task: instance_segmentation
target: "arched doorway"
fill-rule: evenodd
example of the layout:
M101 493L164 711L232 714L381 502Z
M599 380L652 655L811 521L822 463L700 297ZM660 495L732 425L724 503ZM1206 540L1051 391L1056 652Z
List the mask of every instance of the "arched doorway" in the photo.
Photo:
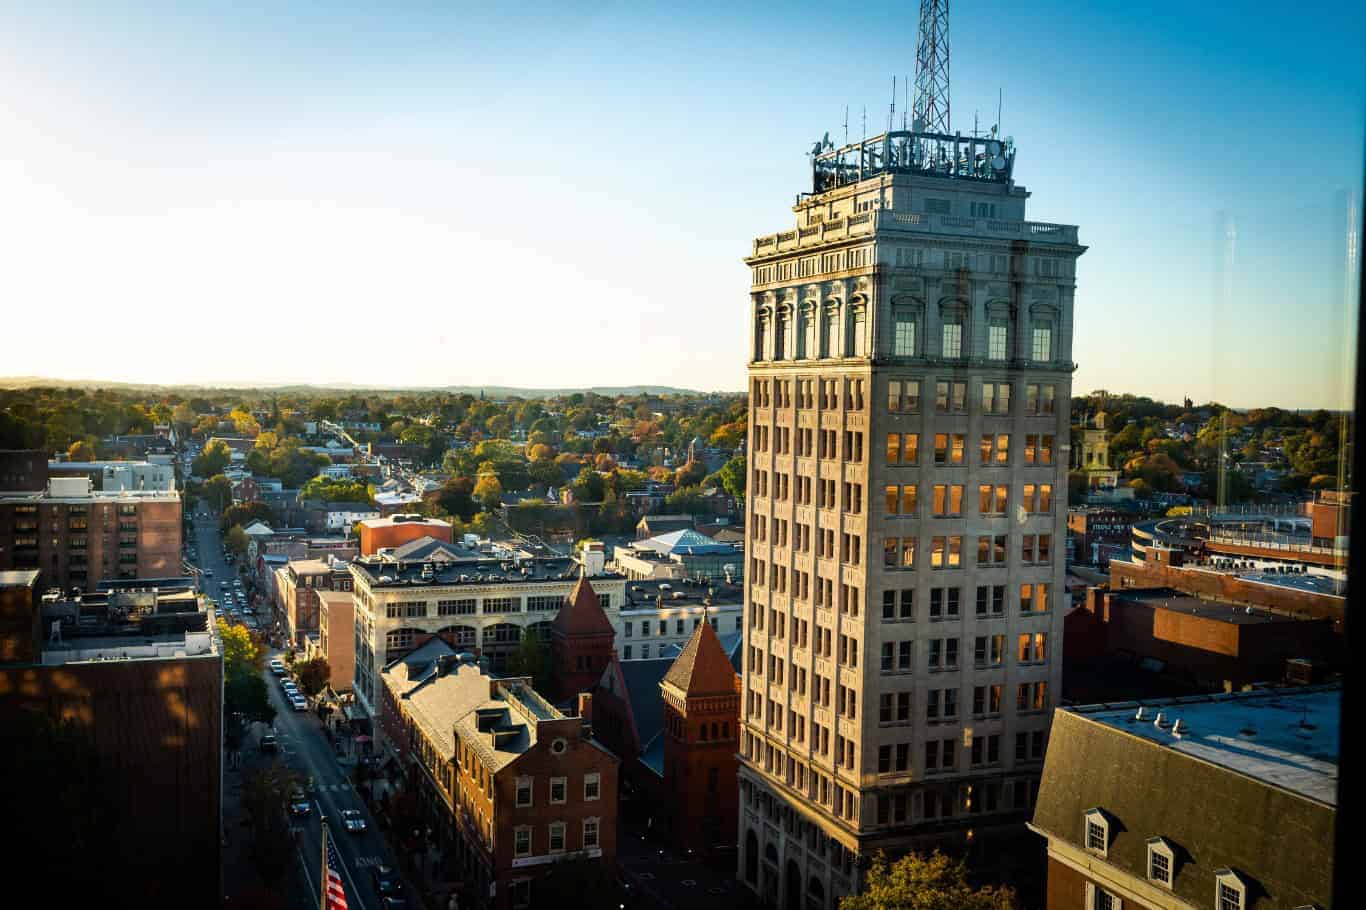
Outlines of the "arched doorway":
M764 849L764 861L762 867L762 878L760 890L760 894L766 906L776 907L778 902L779 878L779 856L776 847L773 843L768 843Z
M784 904L787 910L802 910L802 875L799 867L795 860L789 859L787 865L785 888L785 899Z
M818 877L812 876L809 881L807 891L808 910L825 910L825 893L823 884Z
M757 836L753 829L749 829L746 834L744 855L745 873L745 881L754 887L758 887L758 871L759 849Z

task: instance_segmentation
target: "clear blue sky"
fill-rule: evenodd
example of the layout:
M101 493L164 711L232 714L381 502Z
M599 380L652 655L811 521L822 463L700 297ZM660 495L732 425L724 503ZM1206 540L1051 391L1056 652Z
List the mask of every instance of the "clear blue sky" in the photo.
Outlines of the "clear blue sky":
M885 124L891 77L913 72L916 4L868 4L834 13L828 4L642 6L637 3L570 5L341 4L122 4L0 3L0 286L5 334L34 342L6 345L5 373L130 380L555 386L660 383L715 390L743 387L748 277L741 261L753 236L790 227L793 196L807 185L806 149L825 131L840 140L845 104L856 136L865 104L871 133ZM1251 405L1338 406L1346 399L1345 193L1360 198L1363 140L1363 13L1356 3L1303 3L1277 19L1251 4L954 3L952 104L957 127L994 122L998 87L1005 91L1003 128L1021 147L1015 176L1032 191L1031 218L1078 224L1089 250L1077 271L1076 386ZM1220 223L1236 231L1230 281L1221 285Z

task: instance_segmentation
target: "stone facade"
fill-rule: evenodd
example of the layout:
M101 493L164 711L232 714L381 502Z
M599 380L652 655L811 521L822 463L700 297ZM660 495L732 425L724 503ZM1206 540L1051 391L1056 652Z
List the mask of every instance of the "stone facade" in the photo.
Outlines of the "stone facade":
M764 899L782 906L828 907L858 887L858 870L872 851L934 844L961 846L993 825L1020 825L1036 791L1049 715L1060 688L1072 336L1077 228L1024 221L1027 191L1011 182L952 180L927 175L885 173L798 200L795 229L755 240L752 256L748 510L739 877Z

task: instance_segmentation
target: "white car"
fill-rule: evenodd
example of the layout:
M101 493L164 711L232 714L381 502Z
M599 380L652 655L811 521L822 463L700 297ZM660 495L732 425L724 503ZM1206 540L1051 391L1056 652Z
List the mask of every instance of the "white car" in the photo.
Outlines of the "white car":
M273 674L277 676L284 676L286 672L286 669L283 663L277 659L278 660L271 660L268 665Z
M306 711L308 707L307 701L303 696L295 694L289 699L294 711Z

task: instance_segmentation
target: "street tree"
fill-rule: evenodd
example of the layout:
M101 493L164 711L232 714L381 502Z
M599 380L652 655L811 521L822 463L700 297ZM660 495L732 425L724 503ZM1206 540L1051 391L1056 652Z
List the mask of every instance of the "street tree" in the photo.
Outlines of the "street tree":
M204 498L215 511L223 512L232 502L232 483L221 473L209 478L203 485L202 494Z
M241 525L233 525L227 532L224 538L224 546L235 557L242 557L247 551L249 539Z
M936 850L927 856L911 852L893 863L881 852L875 855L862 892L840 898L839 910L1013 910L1016 906L1014 891L1008 887L988 886L974 888L966 881L966 868L963 862L953 860Z
M221 474L231 461L231 452L226 443L221 440L216 440L211 443L197 456L193 460L191 466L192 472L199 477L210 477Z
M298 676L300 688L309 696L315 696L326 687L330 678L330 666L326 658L319 656L295 665L295 671Z

